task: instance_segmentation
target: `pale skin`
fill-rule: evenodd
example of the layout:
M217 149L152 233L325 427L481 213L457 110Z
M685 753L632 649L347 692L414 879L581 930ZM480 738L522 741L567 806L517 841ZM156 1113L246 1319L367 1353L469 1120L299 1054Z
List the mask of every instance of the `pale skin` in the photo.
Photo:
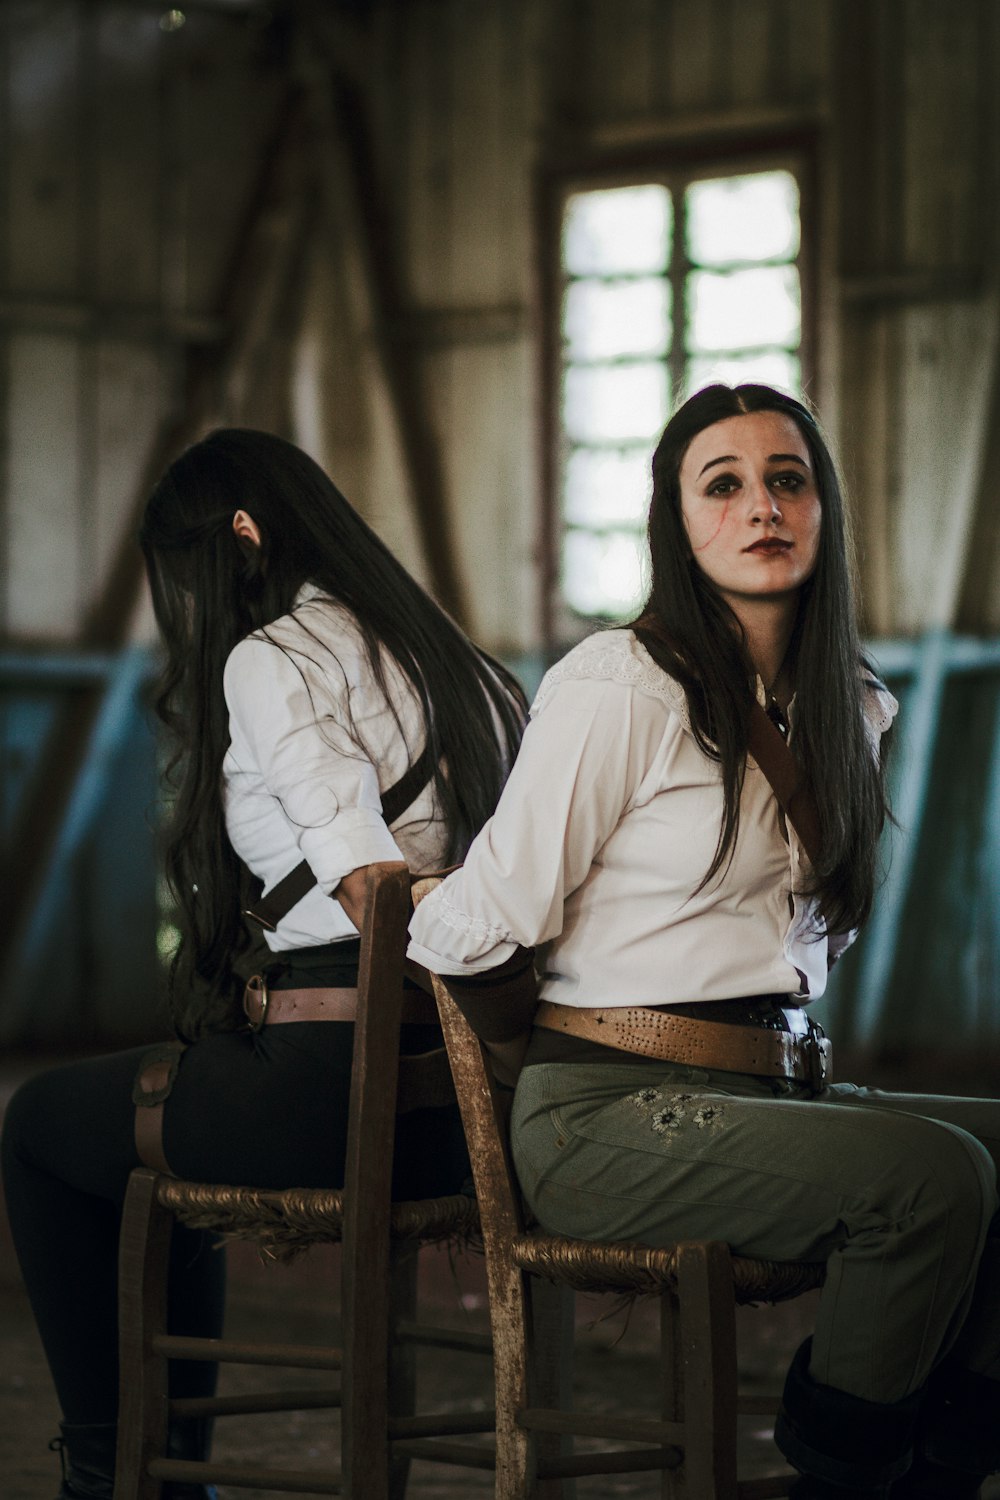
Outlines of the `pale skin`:
M367 865L344 875L332 893L352 923L360 932L364 913ZM261 547L261 535L258 526L246 511L238 508L233 517L232 528L234 533L244 546Z
M780 412L763 411L728 418L711 425L693 438L680 465L681 511L696 562L730 607L745 632L751 662L768 690L786 707L794 689L784 665L795 621L800 590L815 569L822 521L821 504L808 447L794 420Z

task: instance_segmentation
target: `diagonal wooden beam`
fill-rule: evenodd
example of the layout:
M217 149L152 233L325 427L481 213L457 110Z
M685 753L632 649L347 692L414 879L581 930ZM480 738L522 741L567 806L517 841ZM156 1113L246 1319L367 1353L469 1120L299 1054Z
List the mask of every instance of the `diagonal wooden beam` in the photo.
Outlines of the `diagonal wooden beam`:
M142 586L144 568L134 537L148 492L169 461L214 422L239 393L242 366L258 351L263 332L255 313L261 307L281 304L275 289L287 285L289 267L301 246L307 195L303 171L305 116L300 90L290 87L279 109L250 202L234 236L234 250L222 280L217 316L226 333L214 346L190 351L183 396L178 408L166 418L153 445L106 584L84 623L79 643L84 649L123 652L120 666L102 683L81 685L58 718L40 756L10 843L5 883L8 892L0 948L0 960L6 981L2 992L3 1030L9 1033L18 1005L30 1003L28 980L49 936L38 918L52 909L52 894L69 859L89 832L113 758L111 741L127 726L128 714L123 692L137 692L136 658L126 651Z
M400 336L408 310L402 292L398 259L393 252L395 237L380 180L362 84L363 67L357 55L363 44L355 29L345 36L343 25L322 6L303 7L305 45L301 65L315 128L328 225L337 227L337 252L345 262L352 319L358 332L368 340L387 394L433 591L439 602L460 624L468 624L468 613L444 498L446 491L439 441L433 427L419 358L411 340Z

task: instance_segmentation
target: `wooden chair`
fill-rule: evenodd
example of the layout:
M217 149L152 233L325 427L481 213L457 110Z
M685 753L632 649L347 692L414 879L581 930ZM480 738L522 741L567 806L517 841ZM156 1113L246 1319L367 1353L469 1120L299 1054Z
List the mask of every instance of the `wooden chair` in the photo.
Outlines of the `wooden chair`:
M488 1335L421 1329L413 1320L417 1255L422 1244L478 1238L476 1201L464 1196L391 1204L392 1148L396 1114L454 1099L444 1050L401 1059L398 1052L406 924L410 911L409 876L404 864L370 867L362 941L344 1190L270 1190L182 1181L141 1168L131 1175L120 1245L121 1398L115 1500L157 1500L164 1480L251 1486L279 1491L340 1494L359 1500L401 1500L411 1457L458 1463L469 1461L469 1447L438 1441L444 1435L492 1430L492 1412L414 1416L414 1345L424 1342L455 1350L489 1353ZM257 1242L264 1253L280 1260L314 1243L342 1241L342 1349L172 1337L166 1327L166 1282L170 1237L174 1221ZM254 1463L185 1462L165 1456L168 1420L341 1407L341 1470L278 1470ZM341 1371L340 1389L168 1401L167 1368L171 1358Z
M486 1259L493 1340L496 1401L496 1500L531 1500L560 1495L560 1477L662 1470L661 1495L679 1500L755 1500L787 1494L795 1475L740 1482L737 1476L737 1415L776 1415L779 1398L738 1395L735 1305L779 1302L822 1285L824 1267L815 1264L770 1262L736 1257L723 1242L684 1242L659 1249L636 1243L587 1241L549 1234L528 1224L508 1154L506 1110L486 1051L437 977L434 989L473 1164ZM571 1412L538 1398L550 1378L551 1356L535 1314L538 1287L546 1282L584 1292L653 1295L660 1297L661 1383L660 1415L654 1419ZM556 1452L551 1445L556 1434L571 1444L575 1436L632 1445L598 1452ZM413 894L419 902L437 882L431 878L417 883Z

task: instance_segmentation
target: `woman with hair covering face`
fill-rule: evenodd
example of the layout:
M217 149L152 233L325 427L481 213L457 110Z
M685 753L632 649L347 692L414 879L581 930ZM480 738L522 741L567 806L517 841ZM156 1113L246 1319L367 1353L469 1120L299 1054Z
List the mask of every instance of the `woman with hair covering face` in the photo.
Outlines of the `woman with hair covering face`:
M660 1244L711 1237L747 1257L826 1263L816 1334L797 1352L788 1375L775 1440L796 1470L800 1498L971 1497L1000 1462L1000 1240L996 1215L1000 1104L993 1101L888 1094L832 1080L829 1045L808 1010L871 907L883 819L886 733L898 706L862 656L856 631L843 500L834 465L811 412L764 385L714 386L695 394L671 418L653 458L650 597L632 625L590 636L546 675L499 809L473 844L465 864L418 907L410 955L442 975L498 1058L525 1052L512 1115L513 1154L524 1193L539 1222L550 1232ZM540 999L529 1039L532 995L490 1009L488 977L502 971L507 998L536 948Z
M313 461L287 441L249 430L220 430L188 450L169 469L148 502L140 537L167 658L157 704L172 741L167 869L182 937L170 978L175 1025L188 1048L129 1052L63 1067L26 1083L8 1108L3 1141L6 1200L21 1265L62 1408L65 1475L59 1500L111 1500L117 1401L116 1255L122 1201L147 1109L132 1110L136 1076L166 1087L161 1142L143 1146L143 1160L190 1179L273 1187L342 1185L353 1024L343 1017L345 993L356 985L366 865L402 859L417 873L459 860L495 805L521 736L524 700L510 676L471 644L404 570ZM456 1109L409 1114L394 1159L394 1194L410 1198L457 1192L468 1167ZM210 1334L220 1329L223 1261L205 1237L179 1226L173 1236L170 1295L173 1332ZM305 881L267 936L269 1005L260 1030L246 1028L244 979L259 963L243 913L304 863ZM175 1396L203 1395L215 1381L211 1366L172 1363ZM173 1456L200 1457L206 1434L190 1420L169 1435ZM403 1050L420 1052L441 1043L436 1026L403 1025ZM204 1486L167 1484L169 1500L205 1496Z

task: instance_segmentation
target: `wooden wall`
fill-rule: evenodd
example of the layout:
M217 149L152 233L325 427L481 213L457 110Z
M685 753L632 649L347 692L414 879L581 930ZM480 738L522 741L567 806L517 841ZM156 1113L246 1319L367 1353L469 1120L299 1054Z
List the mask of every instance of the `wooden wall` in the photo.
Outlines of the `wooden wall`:
M409 0L268 8L192 4L179 31L160 29L165 7L140 0L7 0L0 15L0 627L8 649L78 647L130 533L151 458L192 413L287 429L314 453L421 579L436 582L435 548L454 553L458 606L482 643L517 658L540 648L544 517L544 341L538 319L544 194L560 174L746 140L807 142L815 170L809 185L818 334L814 396L838 444L854 498L867 626L874 636L916 641L930 632L1000 633L1000 510L993 495L1000 452L998 253L1000 246L1000 13L992 0ZM974 711L986 795L996 800L995 678L988 675ZM430 462L422 483L412 470L414 434ZM930 776L939 747L932 734L916 758ZM280 135L290 96L303 113L298 126ZM997 846L986 841L987 886L997 879ZM22 755L24 734L14 725L4 742ZM360 138L370 152L359 179L356 150ZM920 849L925 801L914 793ZM1000 1016L994 969L987 998ZM921 676L908 657L899 682Z
M326 40L329 69L354 71L374 148L374 181L402 294L389 333L410 351L416 389L440 451L446 509L475 631L491 646L530 650L538 636L539 339L533 318L538 279L535 184L551 162L605 165L638 148L664 158L690 139L807 131L818 144L820 358L815 393L840 443L857 498L868 621L877 634L913 634L933 624L1000 630L1000 553L993 506L982 502L986 436L995 426L999 18L990 0L738 0L380 0L361 23ZM178 402L187 357L220 337L219 298L283 84L300 67L294 41L246 16L192 12L179 32L159 30L160 7L103 0L14 0L0 9L0 391L2 395L2 624L14 640L73 641L113 556L158 422ZM374 519L423 567L397 451L344 286L345 227L331 206L313 238L293 400L300 428Z

